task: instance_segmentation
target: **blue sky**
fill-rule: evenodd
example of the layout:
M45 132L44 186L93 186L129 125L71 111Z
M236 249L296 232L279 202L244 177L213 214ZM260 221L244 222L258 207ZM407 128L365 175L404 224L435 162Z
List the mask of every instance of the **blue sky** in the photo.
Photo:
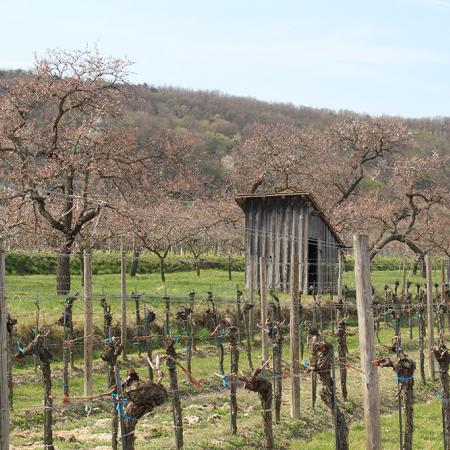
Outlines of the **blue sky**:
M176 0L127 0L78 0L73 2L46 0L0 0L1 33L0 48L0 68L32 67L35 53L42 56L47 48L80 48L97 45L103 54L127 57L134 61L132 80L157 85L170 85L196 89L216 90L235 95L249 96L264 100L335 109L348 109L360 112L418 117L427 116L450 116L450 0L271 0Z

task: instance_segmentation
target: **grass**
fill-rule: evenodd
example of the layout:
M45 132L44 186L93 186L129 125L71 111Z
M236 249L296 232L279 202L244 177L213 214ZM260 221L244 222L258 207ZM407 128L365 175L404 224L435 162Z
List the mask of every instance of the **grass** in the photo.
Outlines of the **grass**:
M175 272L166 274L166 282L162 283L157 273L139 274L135 277L127 277L127 291L129 295L134 291L142 294L142 301L151 309L162 310L162 298L165 293L171 297L171 304L175 308L186 303L188 299L188 293L192 290L196 292L196 303L200 306L206 304L207 291L212 290L217 306L232 305L235 301L237 284L242 288L245 284L245 277L243 272L234 272L230 282L227 271L208 269L204 269L199 278L195 272ZM6 290L9 311L19 320L19 324L29 327L33 325L35 321L33 313L36 309L35 300L39 299L41 314L41 323L50 323L62 314L64 307L64 298L55 294L55 277L50 275L7 275L6 280ZM120 275L115 274L93 276L94 314L101 320L101 309L99 300L102 295L106 296L112 308L112 312L119 316L120 306ZM383 296L383 288L385 284L393 286L396 280L400 280L402 274L398 271L373 271L371 277L377 296ZM74 305L74 322L83 323L83 307L81 299ZM354 290L354 276L352 272L346 272L343 279L349 290L351 296ZM73 275L72 280L72 293L78 292L82 296L81 276ZM418 275L409 275L408 279L413 283L424 284L424 280ZM434 280L439 282L439 273L434 273ZM281 299L287 300L287 296L282 294ZM415 286L411 286L411 292L415 292ZM134 310L134 305L130 304L130 310ZM248 292L244 290L247 297Z
M240 410L238 419L239 433L233 437L229 430L229 391L221 386L221 382L214 374L218 367L213 343L201 341L193 362L194 375L205 380L205 390L197 391L186 382L183 374L179 373L183 409L186 449L253 449L262 439L260 408L257 395L240 388L238 393ZM234 272L230 282L226 271L205 269L199 278L194 272L168 273L166 283L161 283L158 274L138 275L134 278L127 277L128 292L135 291L146 294L141 298L150 309L161 310L162 297L166 290L171 299L172 311L188 301L187 293L191 290L196 291L196 310L206 310L206 292L212 289L218 308L234 307L237 285L244 286L243 272ZM103 450L110 448L109 428L111 404L107 399L92 402L89 416L84 408L90 404L85 401L74 401L66 407L61 404L62 397L60 343L50 348L56 356L52 365L55 406L55 445L59 450L85 448ZM278 449L334 449L331 412L318 399L315 411L311 409L310 377L304 373L301 392L303 414L300 422L289 419L290 388L288 379L283 383L282 423L273 425ZM12 442L15 449L40 447L43 422L42 406L42 385L40 373L34 374L33 359L29 357L14 364L15 388L14 392L15 410L12 416L13 429ZM62 314L64 298L55 295L55 278L48 275L31 275L27 276L7 275L7 295L9 311L19 320L19 330L33 326L35 318L35 297L40 297L41 323L50 323ZM415 448L442 449L440 403L432 395L439 388L436 382L423 385L418 379L415 385ZM137 449L173 449L173 434L170 401L153 413L141 419L137 427ZM398 419L396 413L396 388L392 370L384 369L379 371L382 394L383 449L398 448ZM349 370L349 401L342 405L352 419L350 434L350 449L364 448L364 430L360 392L361 376L357 370ZM116 322L120 314L120 275L94 275L93 280L95 324L101 327L102 319L99 297L105 293L111 305ZM98 344L94 356L94 394L105 392L107 384L106 371L100 359L100 349ZM384 283L391 285L402 276L399 271L374 271L371 275L377 294L382 296ZM359 367L358 329L350 327L348 336L349 360L353 366ZM83 389L83 376L79 370L71 374L70 388L72 397L81 396ZM138 358L134 347L128 363L122 367L135 367L142 378L146 377L147 369L143 358ZM81 298L75 303L74 316L77 328L82 329L83 307ZM405 336L405 349L414 360L418 361L417 340L408 341ZM393 333L392 329L383 327L379 336L383 344L389 344ZM354 288L353 273L346 272L343 279L351 292ZM72 278L72 291L82 293L79 275ZM76 366L82 368L81 341L76 348ZM240 369L248 371L247 357L241 348ZM288 361L288 335L283 350L283 361ZM252 354L255 363L261 358L258 345ZM386 348L378 345L378 355L386 355ZM424 283L421 277L408 277L413 282ZM204 329L197 329L197 336L208 334ZM229 354L227 350L224 364L229 367ZM130 299L129 312L133 316L134 306ZM177 350L182 356L184 346L179 343ZM329 331L327 341L335 342ZM281 295L282 301L287 301L287 295Z
M193 361L193 374L205 381L205 388L201 391L192 388L179 371L179 382L182 401L186 449L253 449L262 439L260 409L258 397L240 387L238 391L239 415L238 419L239 435L234 437L229 433L229 391L221 386L221 381L212 374L218 369L214 346L204 344L199 346L200 353L196 354ZM109 446L110 403L107 399L91 402L92 409L89 417L85 409L89 402L75 400L67 406L62 406L61 362L57 354L53 366L53 392L55 408L55 443L58 449L72 449L85 448L106 450ZM290 388L288 378L283 384L282 423L273 425L278 449L334 449L334 438L331 413L318 398L315 411L311 409L310 376L303 374L301 380L302 416L300 422L289 419ZM27 358L15 366L14 373L16 380L12 441L16 448L36 448L41 438L43 419L41 404L42 386L39 373L34 376L31 358ZM415 397L417 402L415 412L415 448L441 449L439 404L432 394L439 388L436 382L423 385L418 379L415 384ZM151 414L140 419L137 429L137 449L173 449L173 440L170 401ZM396 413L396 386L392 369L380 369L380 383L382 394L382 427L383 449L398 448L398 423ZM360 393L361 374L356 370L348 370L349 401L342 404L349 417L353 417L350 433L350 448L363 448L364 431ZM105 392L107 384L106 373L99 359L99 349L95 354L94 377L94 394ZM359 366L357 329L350 328L348 340L349 360L354 368ZM82 373L78 371L71 374L70 388L72 397L82 396ZM134 367L143 379L148 371L143 360L133 353L125 367ZM417 361L417 341L408 341L405 335L404 346L409 355ZM388 344L392 335L391 328L381 328L380 337L382 344ZM247 372L248 366L246 355L241 348L240 369ZM283 361L289 360L288 337L286 336L283 352ZM257 362L261 356L258 344L253 353L253 362ZM82 358L78 356L75 362L77 367L82 367ZM377 354L382 355L387 351L379 345ZM224 364L229 365L229 353L227 348ZM183 356L183 345L178 345L177 351ZM326 339L334 344L334 338L330 336ZM168 379L162 381L167 385Z
M414 408L414 417L415 431L413 437L413 448L418 449L430 449L437 450L444 449L442 438L442 420L441 405L439 400L435 399L425 404L416 404ZM382 439L382 446L383 450L397 450L399 447L399 419L397 413L384 415L381 417ZM331 430L316 434L309 442L302 442L291 447L292 449L313 450L329 450L332 446L331 442L334 442L334 434ZM349 436L349 445L352 450L365 449L365 430L363 421L358 421L350 427Z

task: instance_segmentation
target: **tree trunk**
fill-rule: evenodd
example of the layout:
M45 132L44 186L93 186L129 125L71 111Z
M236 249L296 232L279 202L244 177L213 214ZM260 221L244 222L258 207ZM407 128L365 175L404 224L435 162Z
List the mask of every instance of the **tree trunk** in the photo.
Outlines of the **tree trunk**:
M281 309L278 301L274 300L271 304L272 316L272 320L269 332L269 336L272 342L273 364L274 392L275 422L279 423L281 419L282 384L282 347L283 339L281 319Z
M344 401L347 401L347 380L346 357L347 353L346 334L346 322L344 318L337 323L337 340L338 346L339 364L340 376L341 388L342 394Z
M124 448L127 450L134 450L135 446L135 431L138 420L146 414L153 411L155 407L163 404L167 399L167 392L163 385L151 382L147 383L140 380L138 375L134 369L129 369L127 377L123 386L123 397L127 399L127 405L123 414L125 438L125 444Z
M334 382L331 374L333 355L332 346L328 343L324 342L314 343L312 355L314 359L311 363L313 370L320 378L323 385L320 395L322 400L330 409L335 415L336 424L335 422L337 441L337 448L340 450L349 450L348 435L348 426L346 422L344 414L335 400L334 393Z
M264 431L264 439L263 448L266 450L272 450L274 447L272 420L272 385L268 380L258 376L262 369L255 369L250 377L241 375L239 379L245 383L244 388L254 392L257 392L261 402L262 415Z
M315 405L317 397L317 375L314 371L312 374L311 383L311 399L312 409L315 409Z
M164 258L160 257L160 274L161 280L164 284L166 280L165 277L165 265Z
M57 270L56 287L57 295L65 295L69 294L71 285L70 264L70 249L66 249L64 252L59 253L57 257Z
M140 249L136 248L133 249L133 253L132 260L130 270L130 275L131 277L135 277L137 273L138 266L140 253Z
M46 449L54 450L53 442L52 427L52 420L53 402L52 393L51 370L49 361L43 361L41 358L41 367L43 375L44 385L44 444Z
M439 368L442 393L440 394L442 405L443 430L444 438L444 450L450 449L450 398L449 375L448 373L450 361L450 354L448 348L442 343L437 347L433 347L433 352L439 365Z
M377 362L378 365L382 367L392 367L397 374L399 402L402 400L405 412L405 428L403 438L404 439L402 450L413 450L413 433L414 429L413 414L413 406L414 400L413 396L414 376L414 371L416 367L415 363L400 350L396 363L389 358L385 358Z
M22 358L28 355L36 355L39 359L43 377L44 393L44 445L45 449L54 450L52 429L53 409L53 401L52 392L51 369L50 362L52 358L52 355L44 345L44 338L42 335L38 334L35 338L25 349L21 350L16 354L16 358Z
M424 351L425 347L425 315L424 317L425 306L423 303L423 297L418 304L416 309L417 309L418 322L419 340L419 362L421 379L424 384L426 382L425 373L425 355Z
M122 350L122 345L116 341L112 341L111 337L112 337L110 330L108 333L108 342L104 344L104 349L100 359L108 363L108 389L111 390L116 387L116 365L117 359ZM111 415L111 445L113 450L117 450L118 446L118 426L117 397L113 397L115 400L112 406ZM106 309L104 312L105 327L110 318L109 311ZM116 388L112 394L117 394Z
M196 272L198 277L200 277L200 261L197 257L196 259Z
M10 316L8 312L6 326L8 337L8 346L7 369L7 373L9 392L9 406L12 412L13 408L13 388L12 359L14 352L14 337L13 335L14 327L17 323L16 319Z

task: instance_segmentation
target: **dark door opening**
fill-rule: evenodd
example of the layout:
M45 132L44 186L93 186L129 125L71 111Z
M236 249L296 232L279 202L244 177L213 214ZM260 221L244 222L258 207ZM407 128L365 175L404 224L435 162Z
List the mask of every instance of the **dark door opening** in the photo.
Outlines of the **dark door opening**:
M313 291L317 292L318 276L318 243L317 239L308 239L308 292L313 294Z

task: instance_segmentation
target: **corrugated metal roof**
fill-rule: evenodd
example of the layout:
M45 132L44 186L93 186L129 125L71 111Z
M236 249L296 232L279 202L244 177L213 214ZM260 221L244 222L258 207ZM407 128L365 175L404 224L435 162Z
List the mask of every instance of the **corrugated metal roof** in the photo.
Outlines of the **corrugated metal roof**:
M345 246L344 242L339 236L335 229L333 228L328 219L312 194L307 192L297 192L290 188L284 190L273 193L266 193L244 194L237 194L234 199L245 213L245 208L246 200L250 198L284 197L288 196L299 197L306 197L311 203L322 219L327 225L334 236L339 243Z

